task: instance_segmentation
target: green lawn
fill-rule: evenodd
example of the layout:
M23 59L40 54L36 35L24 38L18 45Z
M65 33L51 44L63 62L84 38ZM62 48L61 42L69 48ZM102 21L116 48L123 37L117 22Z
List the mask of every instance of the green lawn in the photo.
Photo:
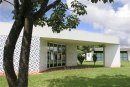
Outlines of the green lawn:
M47 72L37 75L30 75L29 78L29 87L130 87L130 62L125 62L127 61L123 62L121 68L108 68L102 67L102 62L97 62L95 67L93 67L93 63L91 62L84 62L83 66L79 68L62 70L57 70L49 72ZM0 87L7 87L6 80L5 82L5 77L0 77Z

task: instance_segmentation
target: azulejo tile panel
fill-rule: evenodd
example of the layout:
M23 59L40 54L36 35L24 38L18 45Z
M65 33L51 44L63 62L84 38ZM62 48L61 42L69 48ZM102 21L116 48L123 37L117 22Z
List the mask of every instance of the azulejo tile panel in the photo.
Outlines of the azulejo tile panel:
M30 56L29 68L29 72L33 72L31 73L35 72L39 72L39 66L40 54L39 50L40 52L40 38L38 37L32 37L31 47ZM14 64L15 70L17 73L18 69L19 61L20 51L21 47L22 37L19 37L19 38L16 45L14 55ZM4 46L7 36L5 35L0 35L0 73L1 73L5 72L3 70L3 54Z

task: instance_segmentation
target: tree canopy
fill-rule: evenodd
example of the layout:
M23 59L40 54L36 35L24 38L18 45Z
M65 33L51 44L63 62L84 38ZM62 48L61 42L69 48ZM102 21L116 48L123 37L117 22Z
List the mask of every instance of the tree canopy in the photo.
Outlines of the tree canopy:
M87 14L87 9L86 11L87 6L79 2L81 0L73 0L71 3L71 8L73 9L68 8L68 7L67 3L62 1L63 0L54 0L54 2L50 3L48 2L52 0L31 0L32 4L33 11L33 15L34 25L36 26L38 25L43 27L45 25L51 26L53 31L58 33L64 29L73 29L77 27L80 21L78 17L79 16L86 14ZM12 18L16 19L18 18L18 14L22 14L25 15L26 11L26 6L27 8L26 3L28 3L24 0L12 0L15 2L11 4L14 6L14 10L12 11L14 15L14 17ZM98 1L102 1L104 3L110 2L110 3L114 1L112 0L87 0L90 1L93 3L97 3ZM0 4L1 3L4 1L11 3L7 0L0 0ZM49 11L51 10L50 14L49 15L48 17L47 13Z

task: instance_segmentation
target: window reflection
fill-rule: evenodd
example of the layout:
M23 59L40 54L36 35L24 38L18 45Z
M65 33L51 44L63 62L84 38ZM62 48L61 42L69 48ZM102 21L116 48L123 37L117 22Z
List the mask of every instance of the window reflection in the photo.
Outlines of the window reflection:
M102 61L103 61L104 56L102 51L97 51L93 52L96 53L97 59L97 60Z
M128 60L128 55L127 51L121 51L120 56L122 61L123 60Z
M47 61L47 66L48 68L53 67L61 66L65 66L66 62L66 46L64 45L52 43L48 43L48 54L47 52L48 56Z

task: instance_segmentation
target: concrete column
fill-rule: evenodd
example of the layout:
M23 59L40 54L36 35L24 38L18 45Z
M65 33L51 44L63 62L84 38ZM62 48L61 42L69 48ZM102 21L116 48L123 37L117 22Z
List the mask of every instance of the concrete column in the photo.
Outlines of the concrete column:
M106 45L105 50L105 67L120 67L120 45Z
M128 50L128 61L130 61L130 50Z
M77 66L77 46L73 44L67 44L66 47L66 66Z
M103 46L103 64L105 67L105 46Z
M40 40L40 61L39 68L39 72L43 71L47 69L47 41L42 39L41 37Z

